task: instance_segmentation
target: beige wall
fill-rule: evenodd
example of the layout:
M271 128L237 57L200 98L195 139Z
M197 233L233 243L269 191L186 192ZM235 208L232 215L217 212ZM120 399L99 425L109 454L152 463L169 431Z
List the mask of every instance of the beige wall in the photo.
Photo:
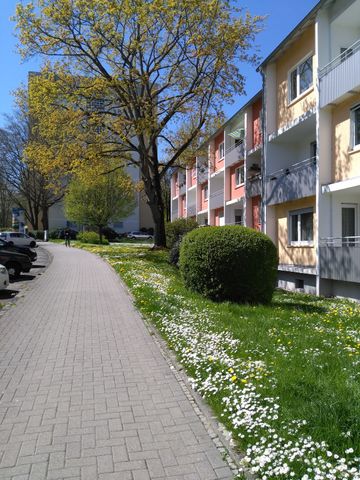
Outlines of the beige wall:
M287 125L310 109L315 107L316 103L314 88L310 89L301 96L296 99L289 104L288 83L288 78L290 70L294 67L310 53L315 54L315 28L313 24L305 30L286 50L276 62L276 80L277 102L277 128L279 129ZM315 69L316 62L313 57L313 74L314 72L313 86L316 82Z
M357 94L338 105L333 108L332 119L332 177L335 182L343 180L360 175L360 151L359 147L352 151L351 140L351 118L350 109L354 106L360 103L360 94Z
M304 199L293 201L276 206L277 238L279 257L279 263L282 264L293 265L312 266L316 266L316 250L315 246L311 247L296 247L288 245L288 215L289 211L312 207L314 210L314 241L316 238L317 225L316 206L316 201L315 197L309 197Z

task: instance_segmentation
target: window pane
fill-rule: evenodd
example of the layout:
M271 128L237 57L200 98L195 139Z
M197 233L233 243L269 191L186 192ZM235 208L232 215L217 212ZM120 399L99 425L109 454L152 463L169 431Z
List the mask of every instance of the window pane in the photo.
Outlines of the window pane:
M219 154L221 160L224 156L224 143L221 143L219 147Z
M299 66L300 86L300 94L309 88L312 84L313 79L312 68L312 57L308 59L303 63Z
M355 207L351 207L345 208L343 206L342 211L342 237L356 236L355 235Z
M313 213L311 212L307 212L309 213L305 213L301 214L301 241L312 241L313 239Z
M296 98L297 96L297 69L295 69L290 75L290 99L292 100Z
M354 112L354 130L355 136L354 141L355 139L355 145L359 145L360 143L360 108L357 108Z
M298 215L291 215L291 241L293 242L297 242L298 240Z

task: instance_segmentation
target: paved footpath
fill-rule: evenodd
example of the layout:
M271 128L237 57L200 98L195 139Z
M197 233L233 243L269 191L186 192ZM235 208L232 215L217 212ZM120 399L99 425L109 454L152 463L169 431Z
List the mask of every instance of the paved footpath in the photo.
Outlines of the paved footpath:
M87 252L49 243L45 248L54 255L53 261L45 272L22 298L0 318L0 479L33 480L51 479L112 480L180 479L191 480L231 479L232 475L215 446L157 345L133 307L129 298L116 275L102 260Z

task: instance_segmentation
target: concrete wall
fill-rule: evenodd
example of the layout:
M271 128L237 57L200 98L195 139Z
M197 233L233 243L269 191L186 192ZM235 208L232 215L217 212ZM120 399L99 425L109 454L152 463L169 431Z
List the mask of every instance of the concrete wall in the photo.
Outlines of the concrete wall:
M358 146L354 149L352 145L351 132L351 108L360 104L360 94L355 94L350 98L333 108L332 119L332 177L334 182L343 180L360 175L360 147Z
M314 210L314 218L313 222L314 228L314 239L316 239L317 221L315 197L310 197L308 198L294 201L279 205L275 207L276 216L277 234L276 240L279 254L279 264L289 265L316 266L316 250L315 246L293 246L289 245L288 226L288 216L290 211L312 207Z
M308 90L291 102L289 103L288 81L290 71L301 61L311 54L315 56L315 30L314 25L310 25L299 37L296 41L286 49L276 63L276 79L277 101L277 129L284 127L308 111L315 107L316 103L316 99L314 90L314 86L316 81L316 72L313 68L313 88ZM312 62L316 65L316 60Z

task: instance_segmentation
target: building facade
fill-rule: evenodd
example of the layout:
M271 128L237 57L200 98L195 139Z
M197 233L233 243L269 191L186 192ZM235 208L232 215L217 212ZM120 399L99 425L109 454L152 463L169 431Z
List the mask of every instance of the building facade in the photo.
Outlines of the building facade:
M260 229L270 236L277 246L279 255L278 285L283 288L316 294L342 296L360 300L360 0L322 0L265 60L258 68L263 78L263 90L210 138L208 158L196 159L196 173L200 164L206 166L205 177L199 175L191 186L197 192L190 198L187 180L178 196L172 196L173 216L193 216L186 209L187 205L194 206L198 222L212 225L239 224ZM230 139L237 127L244 135L232 143ZM174 173L173 192L176 193L176 179L182 176L181 171ZM233 164L233 150L242 151Z
M171 215L172 221L180 217L196 219L200 225L212 225L219 226L233 224L246 225L261 230L261 172L262 144L261 121L262 96L260 92L209 138L201 148L202 154L194 158L192 164L186 168L176 170L172 176L171 185Z

